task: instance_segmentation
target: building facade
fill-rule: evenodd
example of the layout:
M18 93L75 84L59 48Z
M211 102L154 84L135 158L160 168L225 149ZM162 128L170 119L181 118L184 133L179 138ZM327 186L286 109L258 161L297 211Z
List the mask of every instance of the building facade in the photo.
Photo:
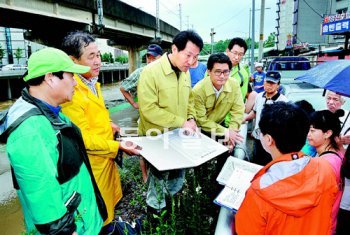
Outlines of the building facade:
M276 42L278 50L283 50L287 48L291 45L299 44L307 44L315 46L335 46L344 44L344 35L337 35L321 36L321 25L324 18L327 15L346 13L350 6L350 1L346 0L277 0L277 6L276 11L277 15L276 22Z
M36 51L44 47L43 45L29 41L24 39L25 30L21 29L0 27L0 42L1 48L4 52L4 55L0 62L0 64L6 65L7 64L23 64L23 65L27 64L27 60L31 53Z
M330 14L328 15L340 14L347 13L350 8L350 2L347 0L333 0L331 5L332 9ZM329 38L328 39L329 44L334 45L344 45L345 36L343 35L331 35L329 36L325 36Z

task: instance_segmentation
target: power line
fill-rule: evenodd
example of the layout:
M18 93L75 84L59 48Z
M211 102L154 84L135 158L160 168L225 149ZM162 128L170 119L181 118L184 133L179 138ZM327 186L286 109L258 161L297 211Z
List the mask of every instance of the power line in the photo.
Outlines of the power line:
M233 19L240 15L244 12L244 10L248 9L246 8L242 10L238 13L239 14L234 15L224 22L219 24L213 27L216 29L227 23Z
M168 10L168 12L169 12L177 16L178 16L178 13L175 12L170 9L165 5L161 2L160 3L164 8Z
M315 13L321 17L323 20L324 17L319 13L311 6L310 7L309 3L306 2L306 0L303 0L303 3L304 1L306 5Z

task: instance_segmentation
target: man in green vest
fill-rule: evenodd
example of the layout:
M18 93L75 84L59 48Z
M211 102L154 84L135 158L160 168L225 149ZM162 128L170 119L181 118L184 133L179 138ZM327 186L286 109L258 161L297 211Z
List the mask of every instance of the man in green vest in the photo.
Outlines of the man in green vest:
M89 67L75 64L65 52L52 48L46 48L32 54L28 62L28 73L24 78L27 88L23 89L21 96L8 111L7 115L0 122L0 136L2 141L7 142L6 149L11 165L14 185L22 206L27 234L98 234L102 228L103 222L107 217L106 208L92 173L90 164L79 128L72 123L67 117L60 112L62 103L70 101L74 93L74 87L77 83L73 76L73 73L83 74L89 71Z
M244 101L245 101L248 90L249 81L250 73L245 69L244 65L241 65L240 63L247 50L247 45L245 41L241 38L233 38L230 42L227 49L226 48L226 53L230 59L232 63L232 67L230 77L231 77L237 81L240 87L243 100Z

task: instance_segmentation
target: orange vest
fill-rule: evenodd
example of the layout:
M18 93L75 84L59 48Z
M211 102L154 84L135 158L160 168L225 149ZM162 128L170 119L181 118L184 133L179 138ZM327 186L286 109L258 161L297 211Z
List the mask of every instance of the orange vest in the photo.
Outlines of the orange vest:
M258 172L255 176L243 202L236 215L235 227L238 234L241 235L251 234L296 235L302 234L315 235L330 234L332 223L332 209L338 189L335 175L333 170L328 162L320 158L311 158L307 164L301 167L301 170L294 174L276 181L263 188L260 187L261 178L266 174L271 174L270 179L274 177L273 173L276 172L276 168L283 170L280 166L287 161L292 161L291 154L285 154L272 161ZM298 159L302 158L302 153L298 153ZM273 167L275 169L269 169L275 164L280 164Z

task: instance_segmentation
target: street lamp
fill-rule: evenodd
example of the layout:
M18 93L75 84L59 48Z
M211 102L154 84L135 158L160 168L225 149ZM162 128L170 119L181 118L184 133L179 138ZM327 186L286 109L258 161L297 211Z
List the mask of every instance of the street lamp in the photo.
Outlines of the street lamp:
M214 48L214 36L216 33L215 31L214 33L214 28L211 28L211 34L210 32L211 40L211 53L212 55L214 51L213 46Z

